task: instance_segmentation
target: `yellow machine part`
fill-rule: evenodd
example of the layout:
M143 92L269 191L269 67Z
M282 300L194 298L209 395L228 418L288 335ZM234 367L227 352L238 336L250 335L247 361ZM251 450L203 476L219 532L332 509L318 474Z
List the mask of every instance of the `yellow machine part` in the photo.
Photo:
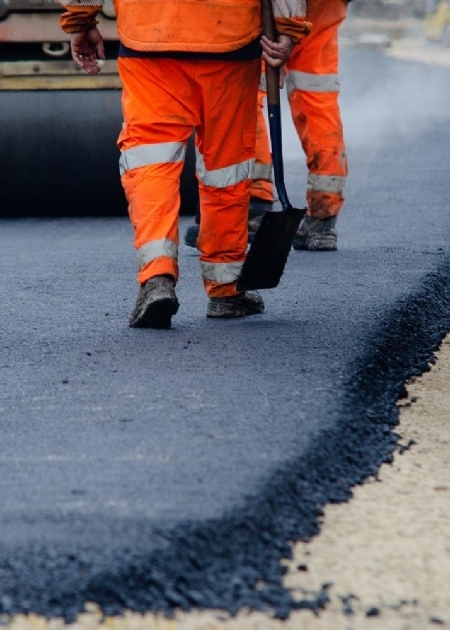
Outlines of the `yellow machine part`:
M450 0L428 0L427 14L424 19L424 26L425 34L428 40L433 41L440 42L447 46L450 46Z
M120 81L117 71L117 63L113 60L98 60L102 69L99 75L88 75L72 61L55 61L16 61L0 62L0 90L44 90L121 89Z

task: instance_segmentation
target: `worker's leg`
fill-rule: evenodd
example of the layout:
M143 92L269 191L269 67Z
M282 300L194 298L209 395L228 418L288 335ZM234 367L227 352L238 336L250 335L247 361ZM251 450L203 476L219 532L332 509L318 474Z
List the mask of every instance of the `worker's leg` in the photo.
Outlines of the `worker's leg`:
M164 294L167 311L175 310L175 300L173 286L178 278L178 216L180 200L179 185L187 141L198 119L195 115L192 92L188 79L183 71L182 62L160 59L120 58L119 67L123 88L123 102L124 124L118 142L121 153L120 163L122 182L129 205L129 215L134 228L138 262L138 281L141 287L150 287L157 303ZM147 302L151 301L145 291L140 292L132 325L151 325L145 312ZM155 277L168 279L169 283L163 280L154 281ZM154 282L165 286L153 288ZM152 284L146 285L150 279Z
M226 62L207 61L197 64L197 79L202 98L203 121L196 129L197 168L200 194L201 218L198 246L201 253L200 262L206 293L211 298L232 298L237 296L236 281L246 255L248 208L251 182L255 161L256 111L260 61Z
M347 162L339 104L339 84L338 69L339 65L338 30L347 13L347 0L311 0L308 6L308 18L313 24L312 32L297 46L288 64L288 75L286 83L293 120L306 155L308 170L307 197L308 211L304 224L311 226L319 232L329 232L328 236L322 234L317 237L316 247L304 247L311 249L336 249L335 220L344 202L343 192L347 174Z
M249 242L253 239L262 217L266 211L271 210L274 199L272 176L272 163L269 140L264 115L264 100L266 96L264 66L263 62L258 95L256 122L255 168L252 179L248 212L249 219L248 228L248 234ZM200 215L200 210L198 209L195 220L195 224L188 227L185 234L185 243L192 247L196 247L199 233Z

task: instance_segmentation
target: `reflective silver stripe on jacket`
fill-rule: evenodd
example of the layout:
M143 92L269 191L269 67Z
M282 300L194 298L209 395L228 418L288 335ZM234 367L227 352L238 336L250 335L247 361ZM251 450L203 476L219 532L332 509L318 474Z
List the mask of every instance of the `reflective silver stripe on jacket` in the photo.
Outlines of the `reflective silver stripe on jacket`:
M61 0L61 4L65 6L89 6L102 7L104 3L103 0Z
M149 242L142 246L137 252L138 269L144 268L147 264L160 257L168 257L177 260L178 258L178 246L172 241L165 238Z
M219 169L207 171L205 167L203 155L196 148L196 157L197 175L201 182L206 186L218 188L225 188L239 183L252 178L255 165L255 159L251 159L243 162Z
M339 76L336 74L312 74L296 71L290 71L286 78L286 85L287 93L289 94L296 90L321 93L330 92L340 92Z
M237 279L241 270L243 263L220 263L200 262L202 276L206 280L220 284L229 284L235 282Z
M268 164L257 163L255 166L253 176L253 180L263 179L262 180L272 181L272 165Z
M140 145L127 150L123 151L119 160L120 173L121 177L126 171L145 166L164 163L175 163L183 161L186 153L186 148L183 142L170 142L163 143Z
M323 175L309 174L308 177L307 187L308 191L324 192L340 194L343 192L346 181L346 177L342 176L327 176Z

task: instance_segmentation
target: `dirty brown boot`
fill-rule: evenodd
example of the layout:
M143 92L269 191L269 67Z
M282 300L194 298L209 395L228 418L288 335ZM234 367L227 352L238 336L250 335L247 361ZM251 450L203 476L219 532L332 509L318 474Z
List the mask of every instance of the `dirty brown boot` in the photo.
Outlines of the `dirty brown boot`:
M296 250L321 251L333 251L337 249L337 232L335 227L336 223L336 217L331 217L324 219L316 219L308 215L306 215L301 222L293 243L293 248Z
M206 314L210 318L233 318L262 313L264 310L264 303L262 298L258 292L254 291L248 291L237 295L215 298L210 298Z
M166 329L171 327L171 317L178 311L179 303L174 290L174 282L171 276L156 276L150 279L140 287L135 307L129 318L129 326L135 328L145 328Z

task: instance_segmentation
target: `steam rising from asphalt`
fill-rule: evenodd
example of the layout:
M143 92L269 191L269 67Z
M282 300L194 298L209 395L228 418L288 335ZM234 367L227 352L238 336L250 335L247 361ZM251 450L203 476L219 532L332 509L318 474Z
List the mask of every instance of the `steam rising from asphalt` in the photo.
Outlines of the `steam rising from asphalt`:
M413 61L386 58L382 52L372 50L368 47L347 48L343 46L341 53L341 91L340 100L346 144L348 148L366 146L370 151L379 149L382 144L397 135L408 136L412 141L420 135L425 129L442 124L450 125L450 69ZM304 159L298 138L292 123L284 89L282 95L283 139L283 151L286 161Z
M411 139L418 136L426 129L439 124L450 124L450 71L420 63L390 59L380 67L375 69L365 55L348 57L343 60L342 68L341 105L345 132L346 142L349 147L365 143L380 146L386 139L398 135L406 135Z

